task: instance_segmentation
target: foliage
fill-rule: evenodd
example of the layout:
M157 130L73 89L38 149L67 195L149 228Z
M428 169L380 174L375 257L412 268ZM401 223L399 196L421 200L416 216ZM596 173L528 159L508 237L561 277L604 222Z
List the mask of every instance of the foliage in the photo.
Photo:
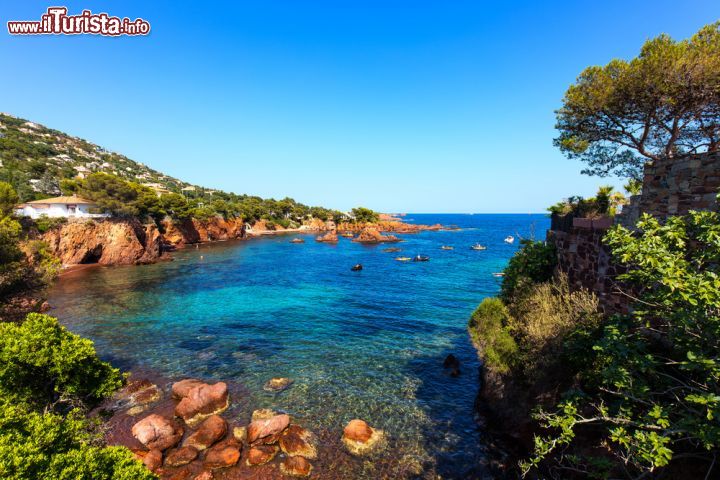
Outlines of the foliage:
M516 363L518 347L512 336L508 332L507 327L509 312L500 298L485 298L473 313L469 323L469 331L474 342L482 353L483 360L486 366L501 374L507 374Z
M640 195L642 191L643 182L639 180L630 178L623 187L629 195L633 196Z
M355 222L362 223L373 223L378 221L379 215L375 212L373 210L362 207L358 207L352 209L351 213L353 217Z
M536 241L524 238L521 242L521 247L510 260L508 265L504 271L505 273L502 284L500 297L507 303L511 302L516 293L524 289L530 284L548 281L552 276L557 261L556 252L554 245L541 241Z
M619 278L638 300L632 314L612 317L607 320L601 336L587 353L589 367L580 371L581 389L570 395L553 411L541 411L538 416L551 435L536 438L535 456L523 466L527 471L543 462L563 469L569 454L579 460L572 468L588 468L596 459L585 449L578 449L578 444L593 439L615 458L615 474L623 472L630 477L646 476L684 457L694 457L694 463L712 469L720 444L720 370L717 359L720 342L720 215L715 212L692 212L686 216L669 218L664 224L645 214L638 223L638 233L619 226L608 232L606 239L615 257L628 269Z
M49 246L46 242L39 240L29 240L23 247L27 256L30 261L31 267L34 271L33 275L39 285L49 285L54 278L59 274L62 266L61 261L50 251Z
M19 203L19 198L17 194L13 188L10 184L6 182L0 181L0 216L5 217L11 215L14 210L15 206Z
M65 415L48 412L36 411L21 402L16 402L0 397L0 478L11 480L32 480L40 478L65 479L121 480L148 479L156 478L139 461L135 460L132 453L127 449L119 447L101 447L99 435L93 433L89 422L84 419L80 411L76 409Z
M15 291L22 286L26 271L26 264L24 256L19 247L19 240L21 232L21 226L17 221L8 216L0 218L0 298L3 298Z
M53 318L43 314L31 313L22 324L8 323L0 323L0 395L10 399L17 399L38 407L77 400L91 405L109 395L121 385L122 378L118 370L97 358L92 342L70 332Z
M579 158L589 165L582 173L605 176L611 174L639 179L645 161L706 151L717 151L720 146L720 72L720 22L704 27L690 39L676 42L664 34L649 40L644 44L638 57L628 61L616 59L603 66L593 66L585 69L565 94L562 107L557 111L557 127L560 132L554 143L570 158Z
M586 199L579 196L572 196L546 209L552 214L563 216L570 215L574 218L599 218L603 216L614 216L618 208L623 205L627 204L627 200L621 192L615 192L613 186L608 185L599 187L595 197Z
M34 224L39 233L45 233L50 230L51 230L60 225L67 223L67 218L61 217L49 217L46 215L41 215L39 218L35 219Z

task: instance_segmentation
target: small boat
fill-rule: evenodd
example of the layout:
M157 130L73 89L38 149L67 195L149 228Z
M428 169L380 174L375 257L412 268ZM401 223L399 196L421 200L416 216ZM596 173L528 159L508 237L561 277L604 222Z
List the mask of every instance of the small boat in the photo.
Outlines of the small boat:
M480 244L481 243L477 243L473 245L470 248L474 250L486 250L487 248L487 247Z
M504 277L505 275L505 273L503 272L494 272L491 274L495 277Z
M355 235L354 234L350 232L346 232L341 234L342 237L351 238Z
M455 248L451 246L444 245L440 247L442 248L440 249L445 250L452 250Z
M413 259L410 258L412 257L404 257L400 256L402 257L396 257L395 259L396 261L407 262Z
M420 255L416 255L413 259L414 262L424 262L429 261L429 257L428 256Z
M398 247L391 247L383 250L383 252L390 253L396 252L400 252L402 249Z
M363 267L361 264L357 264L352 267L351 266L351 271L360 271L364 268Z
M504 240L505 243L512 244L515 240L515 238L513 236L509 235Z
M301 238L295 238L291 240L290 243L298 244L305 243L305 240Z

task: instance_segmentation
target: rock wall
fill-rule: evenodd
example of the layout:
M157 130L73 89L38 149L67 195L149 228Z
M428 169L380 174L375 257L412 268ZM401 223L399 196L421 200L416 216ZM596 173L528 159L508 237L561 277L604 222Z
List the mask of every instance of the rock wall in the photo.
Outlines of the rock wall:
M609 248L603 244L602 239L608 229L606 227L598 228L591 226L573 227L566 231L558 231L548 230L547 235L547 241L555 245L557 253L557 271L564 273L567 277L571 288L577 290L582 288L592 291L597 295L602 309L608 313L625 311L626 307L625 297L619 294L616 283L614 279L620 271L618 266L613 263Z
M244 222L240 219L233 219L227 220L218 217L206 221L202 221L195 219L190 219L178 222L167 219L162 222L164 242L169 245L174 246L212 241L226 240L240 238L244 237Z
M662 218L674 215L681 215L686 213L690 210L707 210L717 206L717 195L720 188L720 153L690 155L679 158L663 159L645 167L643 182L643 189L639 204L640 211Z
M64 265L95 263L106 265L117 265L151 263L157 260L162 254L162 237L156 225L144 225L136 220L107 219L102 221L71 221L47 232L41 237L49 246L53 254L57 256Z

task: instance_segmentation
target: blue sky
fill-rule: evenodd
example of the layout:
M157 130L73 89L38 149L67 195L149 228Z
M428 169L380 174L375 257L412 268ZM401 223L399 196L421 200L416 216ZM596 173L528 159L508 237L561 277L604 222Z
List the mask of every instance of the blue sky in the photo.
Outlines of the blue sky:
M580 176L581 163L566 159L554 146L554 113L566 88L586 66L635 56L644 41L663 32L682 39L720 17L718 0L674 2L668 1L543 2L419 1L328 1L186 2L64 2L71 14L86 10L149 20L153 32L148 37L42 36L9 36L4 25L7 20L36 20L52 3L25 0L0 7L3 30L0 34L0 110L85 138L178 178L210 187L277 198L290 196L302 202L343 209L361 205L383 211L436 212L537 212L569 194L592 195L598 185L621 181Z

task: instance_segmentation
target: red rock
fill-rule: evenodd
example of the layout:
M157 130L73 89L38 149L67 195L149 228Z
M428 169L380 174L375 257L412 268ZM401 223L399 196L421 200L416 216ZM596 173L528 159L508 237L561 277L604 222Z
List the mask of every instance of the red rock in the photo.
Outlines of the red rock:
M188 464L197 458L199 453L197 449L191 446L184 446L177 449L170 451L166 457L165 461L165 465L172 467L176 467L181 466Z
M227 432L227 422L221 417L217 415L212 415L202 422L196 431L185 440L184 445L196 448L198 450L203 450L209 447L222 438Z
M281 435L279 439L280 449L289 456L301 456L309 459L313 459L317 457L317 453L314 436L311 432L297 425L290 425Z
M247 431L247 441L251 444L263 438L280 434L289 425L290 419L289 415L281 414L267 419L254 421L249 424Z
M191 389L206 383L196 379L185 379L178 382L175 382L172 386L172 393L174 398L180 399L186 397Z
M209 449L208 448L205 458L205 465L207 468L214 469L229 467L234 465L239 461L242 445L233 439L229 439L218 443Z
M344 437L350 440L354 441L363 442L367 442L371 438L373 430L371 428L367 423L362 420L356 419L350 421L344 430Z
M146 454L142 460L145 465L150 471L154 472L158 470L162 465L162 452L158 449L152 449Z
M378 243L397 242L401 240L397 237L392 235L383 235L375 228L370 228L370 227L362 230L359 235L352 241L362 243Z
M298 477L305 477L309 476L312 470L312 465L304 457L298 456L291 457L288 457L281 463L280 468L283 474Z
M331 231L323 235L316 237L316 241L318 242L331 243L337 243L338 241L337 231Z
M166 418L156 414L152 414L137 422L132 428L132 433L134 437L144 445L150 449L164 450L173 447L179 442L183 435L184 431L182 427L172 420Z
M193 480L212 480L214 477L213 472L209 470L205 470L193 478L195 479Z
M193 425L201 421L211 415L219 413L225 410L229 404L227 385L223 382L219 382L213 385L203 384L198 385L187 390L187 395L182 398L175 409L175 415L181 417L188 425Z
M255 466L264 464L270 461L275 457L278 452L278 447L271 445L258 445L250 448L246 462L247 466Z

